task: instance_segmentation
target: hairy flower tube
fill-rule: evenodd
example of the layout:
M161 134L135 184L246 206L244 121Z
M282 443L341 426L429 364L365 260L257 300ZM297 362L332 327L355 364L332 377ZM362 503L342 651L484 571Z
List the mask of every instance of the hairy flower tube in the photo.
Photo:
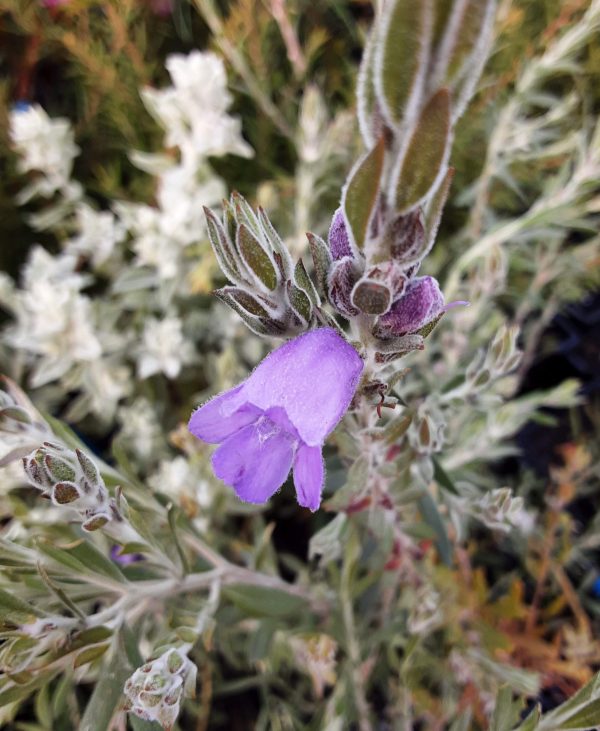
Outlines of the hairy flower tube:
M189 423L190 432L203 441L220 445L213 455L212 462L215 475L234 489L241 500L252 503L265 503L285 482L291 467L299 505L315 510L319 508L324 480L324 466L321 450L325 440L348 409L363 370L363 362L353 347L332 329L322 328L304 334L286 343L268 355L242 384L215 397L193 413Z

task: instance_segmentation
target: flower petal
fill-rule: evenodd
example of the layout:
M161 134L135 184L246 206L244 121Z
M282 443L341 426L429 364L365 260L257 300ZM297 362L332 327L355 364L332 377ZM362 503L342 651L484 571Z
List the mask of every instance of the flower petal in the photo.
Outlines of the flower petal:
M283 408L304 443L310 446L322 445L326 437L337 424L349 406L359 381L363 368L363 363L356 350L331 328L321 328L302 335L286 343L268 355L241 386L244 400L263 410L278 406Z
M213 398L193 413L188 424L189 431L198 438L208 443L218 443L222 442L243 428L256 421L262 413L260 409L246 402L241 392L242 386L238 386Z
M320 447L312 447L302 444L297 450L294 462L294 470L293 475L297 496L298 503L314 512L319 508L324 480L324 463Z
M266 420L270 426L270 431L265 432L259 423L245 427L222 443L213 455L212 462L215 475L235 489L241 500L252 503L264 503L277 491L285 481L291 468L293 457L293 440L270 420Z

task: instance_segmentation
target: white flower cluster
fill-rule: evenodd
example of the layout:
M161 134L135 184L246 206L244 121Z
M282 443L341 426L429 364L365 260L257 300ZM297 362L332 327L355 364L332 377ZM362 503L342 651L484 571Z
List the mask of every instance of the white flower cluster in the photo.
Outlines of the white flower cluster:
M226 114L231 101L226 84L227 80L222 60L213 54L196 51L186 56L178 54L170 56L166 63L174 85L163 89L145 89L140 93L148 110L165 130L165 145L179 149L179 162L174 162L164 155L132 154L132 161L142 169L157 175L156 207L122 202L116 207L132 236L137 265L152 267L160 280L169 280L181 274L183 263L182 256L186 247L199 241L206 235L203 207L218 204L225 194L224 186L207 165L207 157L233 154L248 157L254 153L241 136L240 121Z
M37 194L48 198L59 191L70 196L72 192L71 174L73 161L79 152L69 120L62 118L51 119L39 105L23 106L19 105L10 112L10 136L15 149L19 155L18 167L21 172L35 172L43 174L37 180L21 192L20 202L25 202Z
M10 115L11 137L21 171L32 177L18 200L22 203L37 195L53 200L29 219L35 228L56 231L63 249L54 256L40 246L33 247L17 287L7 275L0 276L0 304L12 314L13 320L0 334L0 341L18 354L18 367L28 369L31 387L38 388L59 381L62 391L80 392L66 416L76 422L91 411L109 423L118 409L134 389L134 372L142 380L158 375L174 380L198 356L186 333L186 320L181 307L191 290L193 259L186 250L205 241L204 206L215 206L225 194L223 182L210 168L207 157L232 153L249 157L253 151L241 137L239 121L226 114L231 102L224 66L217 55L195 51L188 56L173 55L166 62L174 85L161 90L145 89L140 93L150 111L165 130L165 146L177 148L178 155L133 152L130 157L139 168L156 176L156 205L113 200L109 210L97 210L85 197L82 187L71 178L74 157L79 153L68 119L51 119L40 106L18 107Z
M184 167L197 167L209 156L221 156L229 153L251 158L253 152L251 148L242 138L240 121L228 115L227 111L231 103L224 66L220 58L213 54L195 51L186 56L175 54L167 59L166 65L174 85L164 90L145 89L141 95L149 110L166 131L166 142L168 146L180 148Z

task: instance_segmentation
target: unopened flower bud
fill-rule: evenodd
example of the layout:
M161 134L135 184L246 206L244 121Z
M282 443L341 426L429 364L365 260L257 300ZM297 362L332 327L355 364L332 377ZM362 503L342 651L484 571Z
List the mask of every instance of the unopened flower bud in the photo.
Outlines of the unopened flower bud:
M414 333L419 334L424 338L428 336L440 318L447 310L460 305L469 306L467 301L456 301L446 304L436 279L430 276L412 278L408 283L402 295L393 304L389 312L379 319L375 334L381 338L391 338Z
M426 252L426 244L427 244L422 211L418 209L406 215L396 217L389 225L384 236L389 239L389 247L392 258L398 263L404 265L413 264L421 258Z
M197 667L178 649L170 649L154 660L137 669L124 685L126 700L125 708L144 720L155 721L162 725L164 729L169 729L174 725L180 710L180 705L183 698L193 696L195 687Z
M322 698L326 686L334 685L336 681L336 658L337 644L330 636L323 634L316 634L303 637L294 637L291 642L296 664L310 676L316 697Z
M359 278L359 274L352 258L347 255L334 263L330 272L328 282L328 289L329 299L334 308L341 314L347 317L354 317L358 315L359 311L352 303L352 291Z
M416 332L440 315L444 309L444 299L437 281L432 276L414 278L407 285L401 297L394 302L389 312L378 321L378 334L382 337L394 337Z

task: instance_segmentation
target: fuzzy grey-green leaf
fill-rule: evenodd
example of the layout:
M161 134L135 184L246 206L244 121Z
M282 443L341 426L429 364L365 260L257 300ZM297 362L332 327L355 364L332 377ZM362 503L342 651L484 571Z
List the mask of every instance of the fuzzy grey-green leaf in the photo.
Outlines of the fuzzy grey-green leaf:
M406 113L420 96L427 63L432 21L430 1L426 0L391 0L383 24L383 36L380 40L380 46L375 65L375 84L380 97L380 103L390 124L396 126L401 123Z
M429 101L423 110L404 157L395 182L396 193L395 200L397 212L406 213L423 200L434 186L445 164L450 136L450 97L447 89L441 89Z
M216 295L225 295L235 301L239 307L243 309L252 315L259 317L268 317L269 314L263 305L253 296L244 290L237 287L225 287L215 292Z
M258 239L244 223L238 226L237 237L237 247L243 260L256 277L268 290L272 291L277 287L278 281L277 274L274 265L269 256Z
M382 136L377 143L359 162L351 172L343 196L343 208L354 242L359 249L363 249L369 224L378 196L385 152L385 144Z
M232 245L225 230L215 215L209 208L205 207L204 211L206 218L208 235L214 252L220 267L223 272L228 279L235 283L239 282L242 277L240 265Z
M315 234L308 232L307 234L315 271L315 276L317 284L317 291L321 297L325 297L328 289L328 275L332 262L330 253L327 245L323 239Z
M295 284L306 293L311 303L315 307L319 307L321 303L317 290L312 280L308 274L301 259L299 259L294 270L294 276Z

